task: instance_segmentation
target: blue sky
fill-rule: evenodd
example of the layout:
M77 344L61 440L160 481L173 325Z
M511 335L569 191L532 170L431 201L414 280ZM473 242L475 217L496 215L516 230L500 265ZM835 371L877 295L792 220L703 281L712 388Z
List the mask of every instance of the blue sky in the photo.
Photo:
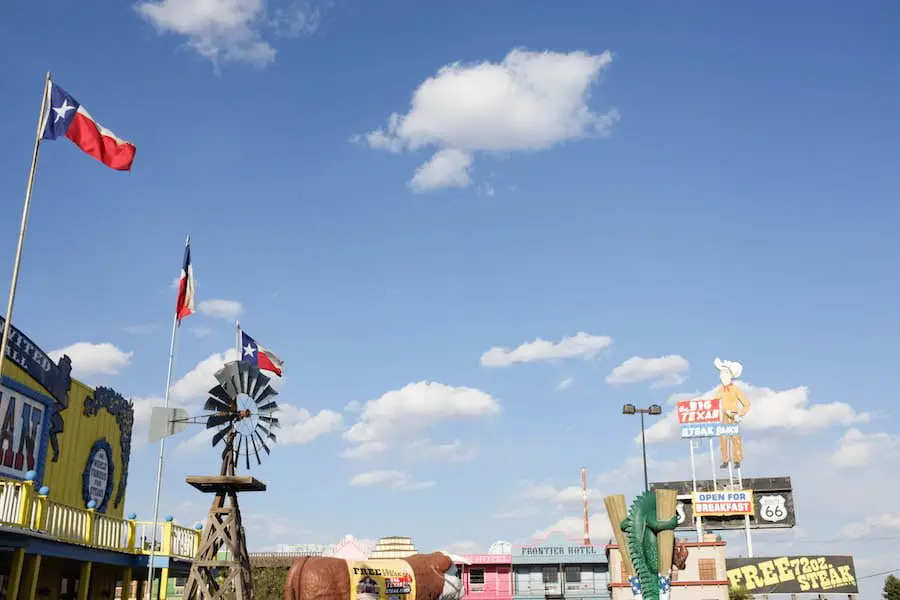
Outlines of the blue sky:
M116 5L49 18L45 3L6 3L0 10L0 87L6 143L0 148L3 237L11 263L44 73L47 69L98 121L138 146L132 173L111 172L64 140L43 144L14 322L49 351L88 341L73 358L85 379L132 395L144 412L163 392L173 289L186 233L191 233L199 301L223 300L184 322L175 377L186 377L179 401L193 408L233 338L232 317L238 311L247 331L286 360L281 402L291 405L288 442L257 472L271 492L245 500L246 510L275 516L277 527L254 521L252 546L407 533L422 547L484 548L496 538L523 539L579 511L526 485L576 486L583 463L600 493L633 492L641 485L633 439L638 423L619 415L622 402L665 402L674 393L705 392L715 386L714 356L742 361L745 380L787 425L759 423L747 437L761 452L745 461L747 475L794 475L800 525L790 536L759 535L756 552L855 553L860 574L898 567L878 557L900 537L900 515L884 503L884 470L900 446L893 383L885 380L898 334L897 197L898 9L893 3L759 3L723 6L654 2L483 3L210 1L189 14L182 3ZM415 387L372 406L371 414L403 413L385 451L366 460L341 458L359 413L343 409L423 381L434 381L414 418ZM215 469L215 453L183 447L170 453L163 500L181 520L203 519L206 499L183 485L183 475ZM603 350L550 360L543 353L504 368L479 365L483 352L542 339L558 342L579 332L613 338ZM650 388L655 380L609 385L611 371L628 358L675 356L690 363L678 385ZM135 450L128 506L148 517L156 448ZM687 478L684 443L664 440L650 446L657 477ZM406 483L435 481L428 489L348 485L354 475L385 470L406 472ZM433 447L460 441L457 463L407 447L427 439ZM866 521L890 539L862 545L846 527ZM379 128L396 152L369 144ZM609 473L625 468L627 481L610 481ZM393 133L387 129L391 113L402 115Z

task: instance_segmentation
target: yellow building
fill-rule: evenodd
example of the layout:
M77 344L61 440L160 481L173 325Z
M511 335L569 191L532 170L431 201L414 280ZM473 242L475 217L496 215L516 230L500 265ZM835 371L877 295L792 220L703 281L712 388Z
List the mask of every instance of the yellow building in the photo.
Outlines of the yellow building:
M55 363L30 339L13 327L10 331L9 346L0 381L0 599L13 600L54 599L79 600L112 598L116 588L133 589L132 582L146 580L153 523L137 521L135 515L124 515L134 416L133 404L108 387L91 388L70 377L72 362L66 355ZM177 526L169 516L157 529L157 574L166 577L186 574L197 549L199 531ZM165 598L165 585L160 597Z

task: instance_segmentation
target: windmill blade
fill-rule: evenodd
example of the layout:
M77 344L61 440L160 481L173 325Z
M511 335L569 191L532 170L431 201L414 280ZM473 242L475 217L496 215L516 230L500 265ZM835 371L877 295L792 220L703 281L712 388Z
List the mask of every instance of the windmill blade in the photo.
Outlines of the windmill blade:
M255 437L252 435L248 437L252 445L254 454L257 460L258 465L261 465L261 460L258 447L257 448Z
M270 427L276 427L281 428L280 422L278 418L264 415L258 415L257 418L261 421L268 423Z
M265 443L262 437L259 433L258 431L254 431L253 434L256 439L260 444L265 451L267 455L271 455L271 452L269 448Z
M259 406L266 400L271 397L275 396L279 393L273 389L271 386L267 386L258 396L254 398L254 401L257 406Z
M218 398L210 396L206 401L204 405L203 410L208 411L217 412L230 411L230 404L225 402Z
M270 382L270 378L257 369L258 373L253 386L248 393L249 396L255 400L257 396Z
M229 426L222 429L215 434L212 439L212 446L215 447L233 428Z
M239 388L242 393L246 393L249 388L248 382L252 365L251 365L245 361L240 361L246 364L241 367L238 372L238 380Z
M272 401L268 403L257 408L261 412L271 412L277 409L278 405L276 401Z
M209 416L207 420L206 428L211 429L233 421L236 416L234 413L216 413Z
M237 395L231 393L234 388L232 385L232 381L238 370L238 366L240 363L236 361L227 363L218 371L214 375L216 379L222 387L232 398Z
M245 449L246 467L248 471L250 468L250 463L249 444L247 436L243 436L243 441Z
M211 389L208 393L213 396L220 400L224 403L229 406L232 404L233 400L228 394L226 390L220 384Z
M256 429L264 433L270 440L277 443L277 437L269 430L264 427L261 423L257 423Z

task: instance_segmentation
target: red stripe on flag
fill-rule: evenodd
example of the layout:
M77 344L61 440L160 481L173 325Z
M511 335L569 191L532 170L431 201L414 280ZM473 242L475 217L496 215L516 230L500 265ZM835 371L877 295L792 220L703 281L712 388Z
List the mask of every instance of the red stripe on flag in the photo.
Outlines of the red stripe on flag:
M66 132L66 136L81 149L107 166L116 170L127 171L131 169L137 148L129 142L121 142L102 133L96 122L83 113L79 111L75 115Z
M265 351L259 351L257 354L258 367L261 369L270 371L275 373L276 375L281 376L282 372L281 368L273 361Z

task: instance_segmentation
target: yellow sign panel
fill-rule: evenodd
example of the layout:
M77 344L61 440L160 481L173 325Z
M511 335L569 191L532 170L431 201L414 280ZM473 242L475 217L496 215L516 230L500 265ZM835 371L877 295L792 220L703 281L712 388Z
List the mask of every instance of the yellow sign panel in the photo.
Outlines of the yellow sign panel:
M375 559L366 561L347 560L350 583L350 600L415 600L416 595L414 574L412 568L404 559Z

